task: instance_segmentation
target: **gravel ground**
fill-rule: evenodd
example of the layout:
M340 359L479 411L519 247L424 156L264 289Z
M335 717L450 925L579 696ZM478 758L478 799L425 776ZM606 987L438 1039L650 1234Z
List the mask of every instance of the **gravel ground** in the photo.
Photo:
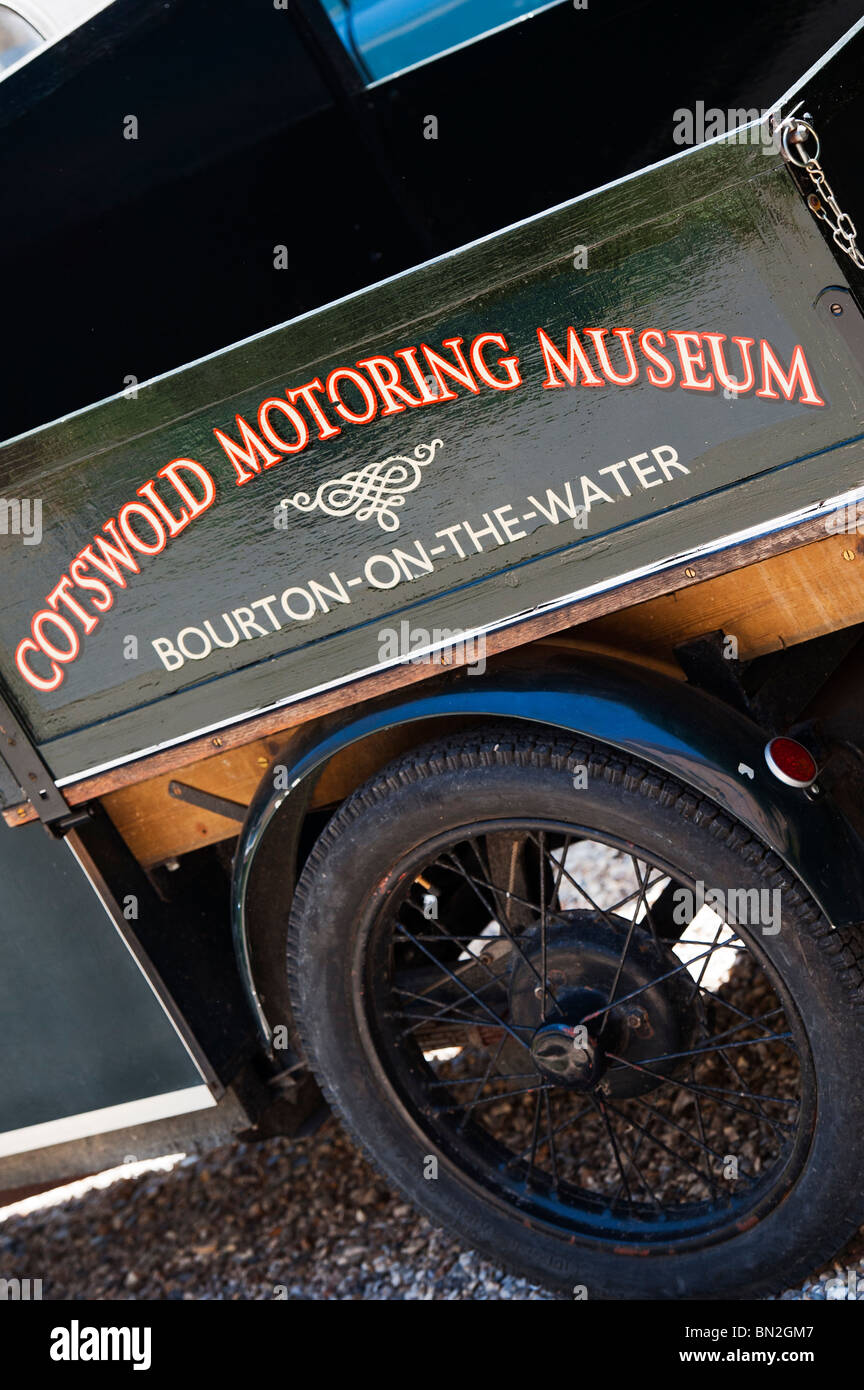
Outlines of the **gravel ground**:
M85 1191L49 1206L49 1193L0 1212L0 1273L13 1272L19 1278L43 1278L43 1299L155 1300L168 1299L410 1300L549 1300L556 1296L505 1273L446 1237L386 1188L332 1120L314 1137L295 1143L277 1138L258 1145L234 1145L182 1160L169 1170L122 1177L106 1186L75 1184Z
M0 1209L0 1276L42 1279L44 1299L151 1300L556 1300L562 1297L502 1271L435 1229L383 1183L332 1119L315 1135L299 1143L277 1138L258 1145L233 1144L203 1155L176 1156L150 1164L134 1164ZM864 1298L864 1230L834 1262L780 1297L791 1300ZM631 863L622 856L585 844L568 864L598 901L612 902L637 887ZM613 1191L618 1180L602 1129L591 1115L581 1125L579 1143L564 1160L575 1167L570 1179L597 1191ZM789 1061L758 1045L741 1057L736 1069L758 1092L781 1095L797 1081ZM751 961L728 950L717 957L723 969L713 986L722 993L726 974L735 985L734 997L755 1015L771 1007L771 996ZM656 1148L640 1155L640 1166L664 1200L699 1200L701 1178L695 1166L685 1175ZM705 1133L719 1154L731 1151L759 1170L752 1128L705 1103ZM532 1102L502 1098L486 1110L489 1126L530 1145ZM687 1097L654 1092L658 1116L669 1124L666 1155L687 1146L678 1120L686 1117ZM716 1059L707 1058L692 1073L701 1083L729 1085ZM441 1062L453 1079L459 1075L469 1051L465 1046L461 1056ZM584 906L573 893L565 909Z
M0 1273L42 1279L45 1300L250 1300L554 1300L561 1297L504 1272L436 1230L382 1183L332 1120L316 1136L298 1143L277 1139L255 1146L236 1145L165 1164L165 1170L134 1171L110 1181L107 1175L31 1199L0 1212ZM859 1298L864 1302L864 1239L860 1235L834 1263L815 1274L802 1288L784 1293L783 1299L805 1300L849 1296L848 1271L860 1282Z

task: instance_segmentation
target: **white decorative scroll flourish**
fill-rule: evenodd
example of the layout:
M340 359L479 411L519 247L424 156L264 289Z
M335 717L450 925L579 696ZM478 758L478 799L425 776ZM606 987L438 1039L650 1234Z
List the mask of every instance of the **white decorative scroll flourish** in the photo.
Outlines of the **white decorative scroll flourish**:
M307 513L319 509L332 516L342 517L353 515L362 522L376 517L380 527L386 531L396 531L400 525L397 509L404 506L406 494L414 490L421 480L423 468L427 466L443 443L439 437L426 444L418 444L413 451L414 457L396 455L322 483L313 497L309 493L300 491L282 501L283 508L290 506Z

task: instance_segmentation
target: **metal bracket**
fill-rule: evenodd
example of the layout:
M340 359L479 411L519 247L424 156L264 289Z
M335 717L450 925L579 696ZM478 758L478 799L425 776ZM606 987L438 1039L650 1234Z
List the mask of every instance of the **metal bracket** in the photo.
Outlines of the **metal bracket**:
M828 286L820 292L815 301L813 307L820 319L838 332L843 339L852 356L859 371L864 376L864 318L853 295L849 289L841 286Z
M227 819L242 822L246 819L248 807L243 804L174 780L169 783L168 791L171 796Z
M25 797L35 809L41 821L50 827L70 814L70 808L24 728L1 693L0 695L0 754Z

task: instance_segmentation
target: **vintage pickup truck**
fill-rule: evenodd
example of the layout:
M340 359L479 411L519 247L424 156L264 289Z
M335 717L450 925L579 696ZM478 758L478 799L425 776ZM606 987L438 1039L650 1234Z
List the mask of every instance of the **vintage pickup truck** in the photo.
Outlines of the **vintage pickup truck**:
M5 355L0 427L0 1018L0 1187L20 1187L228 1137L307 1134L332 1108L388 1178L461 1239L548 1286L608 1298L757 1297L781 1288L836 1252L863 1221L864 1045L864 597L863 249L859 246L863 28L850 4L727 4L715 25L700 9L640 3L451 6L446 25L424 4L121 0L11 66L1 84Z

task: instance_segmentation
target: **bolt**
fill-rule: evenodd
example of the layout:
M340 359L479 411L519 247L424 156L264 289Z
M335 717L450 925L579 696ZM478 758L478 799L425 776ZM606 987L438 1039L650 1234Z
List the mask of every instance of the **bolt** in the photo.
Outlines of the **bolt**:
M626 1022L633 1030L639 1030L642 1026L644 1019L644 1014L638 1010L634 1010L627 1015Z

